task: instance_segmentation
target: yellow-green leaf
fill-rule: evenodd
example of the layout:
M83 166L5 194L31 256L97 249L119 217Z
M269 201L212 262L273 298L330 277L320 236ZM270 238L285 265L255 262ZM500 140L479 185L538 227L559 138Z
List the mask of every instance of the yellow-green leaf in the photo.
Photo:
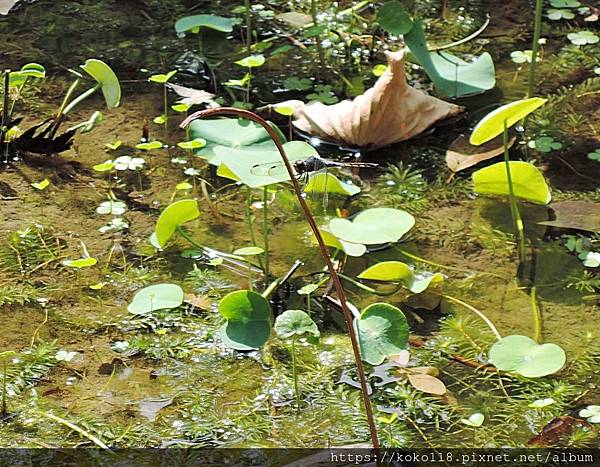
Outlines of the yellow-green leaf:
M32 183L31 185L35 188L41 191L48 187L50 184L49 178L48 180L47 178L37 183Z
M505 120L507 129L524 118L539 107L545 103L547 99L534 97L517 101L501 106L485 116L475 127L469 139L470 144L475 145L480 145L494 138L503 132Z

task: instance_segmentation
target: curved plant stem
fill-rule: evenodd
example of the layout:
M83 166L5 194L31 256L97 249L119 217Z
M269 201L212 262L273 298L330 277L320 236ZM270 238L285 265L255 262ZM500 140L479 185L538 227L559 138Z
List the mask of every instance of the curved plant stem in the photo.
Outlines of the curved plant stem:
M270 271L269 270L269 231L268 208L268 190L266 184L263 188L263 228L264 268L265 280L268 280Z
M497 329L491 321L486 317L484 313L470 305L454 297L447 295L442 295L442 297L460 305L468 309L477 315L481 319L485 322L497 339L497 340L501 340L501 336Z
M4 145L4 163L8 165L8 152L9 144L6 140L6 134L9 129L8 127L10 118L9 109L9 101L10 95L9 91L10 75L11 71L8 69L4 70L3 109L0 136L0 143Z
M246 40L247 52L250 56L252 52L252 20L251 5L249 0L244 0L245 13L246 27Z
M2 394L2 402L1 415L7 415L7 385L8 369L8 365L6 356L2 356L3 366L3 371Z
M292 374L294 383L294 387L297 405L297 410L301 409L300 408L300 394L298 382L297 368L296 355L296 335L293 335L291 342L291 347L292 369Z
M534 33L532 46L531 63L529 69L527 97L528 98L532 97L535 91L535 79L536 65L539 47L539 41L541 33L543 0L536 0L535 16L534 23Z
M512 217L518 244L519 258L520 263L524 265L526 258L524 227L523 221L519 209L513 187L509 155L509 138L506 120L503 122L504 126L503 134L504 158L506 167L507 181L509 189L509 198Z
M247 193L246 215L247 221L249 234L252 246L257 247L257 243L256 238L254 231L254 218L252 210L252 189L248 186ZM263 264L262 259L259 256L258 260L261 268L265 273L265 268ZM266 275L264 276L268 279Z
M533 312L534 326L534 333L533 340L539 344L543 343L542 342L542 318L541 311L538 305L537 300L537 291L535 286L531 288L531 303Z
M303 197L301 188L295 176L293 168L286 155L285 150L276 131L262 118L250 111L239 109L222 107L200 111L193 114L181 123L181 127L185 128L194 120L198 118L208 118L219 115L229 115L248 119L258 123L265 129L277 147L290 178L299 203L306 219L318 243L321 254L327 266L332 278L333 284L341 304L351 342L358 375L360 382L362 396L369 427L371 440L374 450L380 448L371 402L369 398L367 381L364 367L361 358L358 340L354 331L352 314L348 306L344 289L337 273L317 224L306 202Z

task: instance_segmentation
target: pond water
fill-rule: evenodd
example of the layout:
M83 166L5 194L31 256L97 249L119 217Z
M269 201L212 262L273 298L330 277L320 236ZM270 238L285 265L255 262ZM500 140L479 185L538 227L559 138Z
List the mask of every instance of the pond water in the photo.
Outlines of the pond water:
M0 215L3 219L0 251L1 351L7 351L7 415L0 427L1 447L77 447L103 444L110 447L319 447L370 442L352 349L343 314L322 296L336 295L289 183L277 184L268 194L270 280L283 277L298 259L304 263L271 298L275 314L291 309L309 310L322 335L317 346L301 339L296 346L301 403L296 404L290 343L273 335L261 349L242 353L225 347L220 337L219 300L228 293L250 287L245 263L187 252L192 246L179 236L160 252L148 242L160 213L173 201L196 198L202 215L184 226L197 244L226 253L251 245L249 214L256 246L263 247L263 194L216 175L215 167L175 146L187 136L178 126L184 115L169 109L168 129L152 120L163 112L163 85L147 81L149 76L178 69L172 83L213 92L227 105L245 100L245 91L220 84L244 75L234 61L245 57L244 7L234 2L148 1L21 1L0 22L0 51L5 69L17 70L30 61L45 65L48 78L25 91L15 110L23 130L54 115L74 77L68 72L93 57L111 64L124 90L120 107L107 110L99 92L69 113L66 128L101 110L105 119L89 133L76 133L72 147L59 155L14 159L0 168ZM552 205L520 204L526 235L526 262L520 265L508 198L475 195L471 178L473 171L500 161L501 156L451 176L444 159L448 146L498 105L526 97L529 63L516 63L510 52L530 50L534 9L527 1L413 1L404 3L411 16L426 19L429 44L449 44L479 30L490 13L490 23L477 37L451 49L467 59L488 51L495 62L496 88L480 95L454 100L468 109L463 117L440 123L419 137L364 154L364 160L380 164L356 177L347 171L334 173L363 190L353 198L331 194L325 207L321 195L306 195L321 228L338 216L353 216L365 209L386 207L409 211L417 223L399 242L375 246L359 258L336 254L349 301L361 310L374 302L386 302L403 310L410 329L410 368L432 366L447 390L443 395L428 394L410 385L406 377L390 381L371 375L384 370L365 363L380 441L386 447L498 447L547 446L598 447L597 425L579 414L582 409L599 403L598 270L581 260L568 242L599 250L600 165L590 154L599 148L600 53L596 45L572 44L566 34L598 28L579 11L573 20L552 21L544 15L536 94L550 100L518 129L510 157L538 166L552 190ZM374 25L378 6L365 3L349 16L334 15L355 6L352 2L317 1L327 70L321 67L313 36L276 18L284 12L298 11L297 21L310 21L310 2L252 2L253 52L267 56L266 64L253 70L250 99L255 108L292 99L304 99L312 92L341 99L357 95L377 81L371 68L385 62L383 48L397 49L402 42ZM503 335L535 336L537 316L542 318L540 342L558 344L567 355L561 370L536 379L497 369L489 363L489 351L496 339L480 313ZM382 261L402 261L421 274L440 273L444 279L420 294L355 278L366 268ZM181 285L191 303L138 316L126 310L138 289L165 282ZM181 17L206 13L240 19L230 34L206 30L200 39L215 75L199 61L197 37L178 38L172 25ZM552 206L568 201L595 225L560 229L540 223L555 218ZM92 167L119 156L144 157L144 169L102 173ZM429 78L411 58L407 75L410 85L434 93ZM127 206L124 214L112 216L95 211L111 192ZM146 152L135 148L145 131L168 146ZM96 266L74 270L62 262L87 256L97 258ZM321 155L339 159L349 153L323 144L315 146ZM565 430L533 438L559 416ZM268 285L260 270L252 271L253 288L261 293ZM289 77L309 79L309 90L289 90ZM100 231L115 217L122 218L128 228ZM298 293L305 285L319 282L320 288L307 296ZM473 414L484 414L482 426L465 424ZM558 144L546 152L538 139L545 136ZM30 185L46 179L51 183L42 191ZM171 89L167 94L169 107L179 98ZM114 151L105 144L123 141ZM287 117L278 116L285 133Z

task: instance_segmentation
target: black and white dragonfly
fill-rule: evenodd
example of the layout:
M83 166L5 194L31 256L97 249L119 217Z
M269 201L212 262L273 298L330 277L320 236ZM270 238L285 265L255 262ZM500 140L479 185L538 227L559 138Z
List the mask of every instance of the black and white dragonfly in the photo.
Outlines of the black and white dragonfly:
M295 178L306 183L311 175L321 173L325 174L324 179L324 186L322 190L323 194L323 205L326 210L328 199L327 190L328 170L335 168L376 168L379 164L354 161L348 162L342 162L326 159L319 156L312 156L308 158L292 162ZM287 174L287 170L283 161L275 161L255 165L249 170L253 175L260 176L267 176L279 178Z

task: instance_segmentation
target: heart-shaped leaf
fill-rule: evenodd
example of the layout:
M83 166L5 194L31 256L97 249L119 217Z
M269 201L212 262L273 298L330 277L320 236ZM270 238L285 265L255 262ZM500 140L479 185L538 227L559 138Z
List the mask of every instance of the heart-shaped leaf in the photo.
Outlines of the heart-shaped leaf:
M172 284L157 284L139 290L134 296L128 307L128 311L133 314L140 315L152 312L153 311L163 309L171 309L176 308L182 304L184 299L184 292L178 285Z
M174 202L170 205L162 212L157 221L155 228L156 240L158 245L163 248L179 226L189 221L197 218L200 214L197 204L195 200L186 199Z
M564 350L556 344L538 344L529 337L520 335L512 335L503 338L492 346L489 353L489 359L492 364L500 370L507 371L513 371L523 376L532 378L546 376L557 372L564 366L566 359Z
M535 166L527 162L521 161L509 161L513 189L516 197L539 204L548 204L551 199L551 193L543 175ZM487 195L504 195L508 196L510 192L505 162L500 162L481 169L473 173L472 178L474 185L474 189L476 193Z
M94 59L90 59L80 67L96 80L100 86L108 108L113 108L119 106L121 95L121 89L119 81L115 73L107 64L100 60Z
M380 244L398 241L405 234L414 226L415 220L413 216L406 212L401 210L390 208L372 208L361 212L351 221L346 219L338 218L330 220L329 229L331 233L341 240L352 243L358 243L366 245Z
M443 275L439 273L433 273L425 272L416 274L411 270L409 266L404 263L397 261L387 261L378 263L368 268L358 275L359 279L389 282L401 283L413 293L420 293L427 289L430 284L443 281Z
M313 343L317 342L320 336L320 333L317 326L306 312L299 310L287 310L276 318L274 327L276 334L282 338L290 338L294 336L302 336L306 334L308 335L308 340Z
M259 348L269 339L271 331L271 309L268 301L258 293L246 290L238 290L227 295L219 302L219 313L228 321L220 328L220 335L224 345L237 350L251 350Z
M401 310L387 303L376 303L369 306L363 310L359 318L355 319L354 324L358 337L362 358L367 362L373 365L380 365L388 356L398 354L407 347L409 336L409 327L405 316Z

